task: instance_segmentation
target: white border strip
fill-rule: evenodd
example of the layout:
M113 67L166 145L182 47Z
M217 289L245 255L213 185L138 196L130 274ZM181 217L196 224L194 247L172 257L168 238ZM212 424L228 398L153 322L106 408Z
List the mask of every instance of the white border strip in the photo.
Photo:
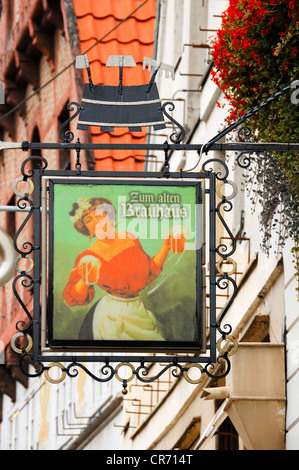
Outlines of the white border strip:
M100 122L82 121L78 121L78 123L77 124L94 126L111 127L143 127L157 125L165 125L164 119L163 121L150 122L140 123L108 123Z

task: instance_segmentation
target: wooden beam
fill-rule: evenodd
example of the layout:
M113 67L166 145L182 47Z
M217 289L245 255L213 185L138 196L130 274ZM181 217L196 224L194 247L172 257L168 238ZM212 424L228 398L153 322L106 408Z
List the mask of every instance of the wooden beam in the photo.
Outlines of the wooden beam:
M10 114L10 115L0 120L0 126L8 132L11 138L15 137L14 136L14 118L12 114ZM0 105L0 118L1 118L9 112L12 108L6 105ZM0 145L0 151L1 149L1 143Z
M54 70L54 45L52 36L37 23L37 22L30 19L28 25L29 29L29 33L32 40L32 44L38 49L39 49L42 54L44 54L47 59L52 70Z
M49 23L53 25L59 29L63 29L63 19L59 1L51 0L52 1L46 0L42 0L43 7L45 14L43 19L41 23L43 27L47 23Z
M19 86L17 83L12 80L6 78L5 81L5 89L6 95L5 102L9 105L13 107L17 105L22 101L24 100L25 96L25 92L24 87Z
M0 367L0 393L3 395L7 395L12 399L10 400L15 401L16 397L16 383L14 379L12 378L10 373L6 366L1 364Z

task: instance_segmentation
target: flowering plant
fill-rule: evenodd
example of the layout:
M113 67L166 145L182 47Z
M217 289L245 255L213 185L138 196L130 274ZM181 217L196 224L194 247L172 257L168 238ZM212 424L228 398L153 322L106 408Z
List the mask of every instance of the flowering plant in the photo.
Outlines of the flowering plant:
M214 67L212 71L212 79L222 90L230 105L230 112L227 119L228 123L233 122L260 103L297 79L298 67L299 0L230 0L228 8L222 15L222 26L218 31L212 45L212 54L214 62ZM299 132L299 104L294 103L289 94L285 93L249 118L248 125L257 136L259 141L278 142L298 142ZM299 163L298 155L287 152L273 155L278 165L279 171L285 177L280 191L286 192L286 180L290 189L289 195L295 208L296 216L294 221L290 221L292 225L291 235L295 236L299 233L298 220L299 194ZM269 177L262 180L270 186L263 191L272 191L276 198L278 193L277 180L272 185ZM260 169L265 173L265 163ZM273 164L267 175L273 172Z

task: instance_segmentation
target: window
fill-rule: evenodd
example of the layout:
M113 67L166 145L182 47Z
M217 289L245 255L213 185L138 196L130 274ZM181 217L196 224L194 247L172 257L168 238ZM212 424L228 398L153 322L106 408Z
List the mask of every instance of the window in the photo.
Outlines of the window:
M239 450L239 437L237 432L230 420L227 418L220 426L217 432L216 431L217 445L217 450Z
M59 152L59 169L63 170L68 169L70 169L70 150L66 149L60 149ZM69 112L67 109L67 105L65 105L59 117L58 118L58 127L60 127L70 116L69 117ZM69 125L68 125L63 129L63 133L69 131Z
M15 211L13 210L8 210L6 214L6 227L7 227L6 231L11 238L13 238L15 234L16 230L15 213ZM15 196L13 196L8 203L8 206L15 206Z

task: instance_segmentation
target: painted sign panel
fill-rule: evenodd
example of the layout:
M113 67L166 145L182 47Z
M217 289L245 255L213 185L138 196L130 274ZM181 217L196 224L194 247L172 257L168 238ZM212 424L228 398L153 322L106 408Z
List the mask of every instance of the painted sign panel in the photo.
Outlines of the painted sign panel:
M204 320L201 271L203 222L202 211L202 181L193 181L119 180L49 179L49 240L48 342L51 347L63 347L77 349L89 347L101 350L125 351L204 350L203 338Z

